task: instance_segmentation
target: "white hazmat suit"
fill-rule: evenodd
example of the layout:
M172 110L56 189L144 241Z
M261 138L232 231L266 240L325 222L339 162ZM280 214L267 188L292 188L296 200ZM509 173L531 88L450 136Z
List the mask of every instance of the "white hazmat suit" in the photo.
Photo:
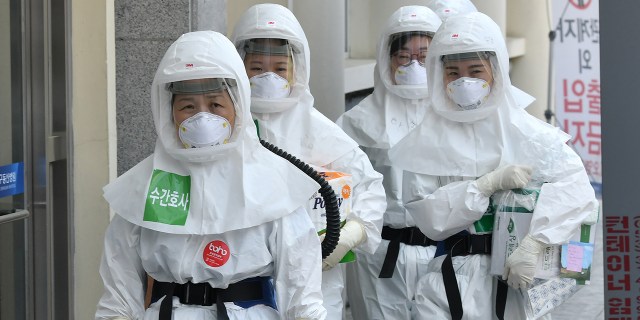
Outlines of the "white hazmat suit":
M224 302L229 319L325 319L321 290L320 243L304 206L309 198L318 188L317 184L285 160L260 146L249 110L250 90L243 64L231 42L221 34L209 30L184 34L169 47L158 68L151 88L153 117L158 137L154 153L104 188L104 196L116 213L106 233L104 253L100 269L105 291L97 306L96 319L156 319L165 296L144 309L146 273L160 283L208 283L211 287L224 289L246 279L257 277L273 277L276 308L261 303L250 306ZM172 82L208 78L226 79L235 107L235 127L228 143L209 147L185 149L178 139L176 127L172 119L172 96L167 87ZM219 303L207 306L181 303L176 295L170 303L174 319L209 320L218 319ZM155 181L160 176L173 177L174 185L163 185ZM164 218L159 218L164 210L174 210ZM176 216L181 216L183 220L172 220Z
M279 147L307 163L327 169L350 174L352 178L352 209L345 226L341 230L340 240L334 253L325 259L322 286L324 301L330 319L341 319L343 310L342 291L345 286L341 267L330 268L342 257L334 257L354 244L358 244L354 250L373 253L379 245L383 213L386 206L382 184L382 175L375 171L365 153L359 149L357 143L350 138L334 123L317 111L313 106L314 100L309 90L310 60L310 52L308 42L300 24L292 13L285 7L274 4L260 4L251 7L241 16L235 27L232 38L242 58L246 55L245 49L246 42L253 39L273 38L286 40L293 48L293 78L290 83L291 91L287 97L274 99L252 97L251 110L254 119L258 124L261 138Z
M434 257L435 246L424 243L419 245L411 242L423 237L415 227L415 223L402 202L402 170L388 161L387 151L422 121L426 108L427 84L400 85L395 83L391 65L391 41L399 34L428 34L431 38L442 22L437 15L428 8L421 6L404 6L395 11L389 18L381 35L377 48L377 61L374 74L374 92L339 118L337 122L361 147L367 154L373 165L375 170L383 174L387 205L384 217L384 230L382 243L374 254L358 253L356 262L347 266L347 291L352 313L355 319L410 319L415 292L415 287L420 275L426 272L427 262ZM385 259L391 268L385 271L386 275L381 275ZM408 234L404 241L392 238L401 234ZM390 239L395 243L390 246Z
M429 105L423 123L389 151L391 161L406 170L403 185L407 208L422 231L434 240L444 240L464 231L474 234L473 224L482 217L489 204L489 196L494 190L514 188L508 183L503 185L488 178L503 177L500 181L529 180L525 175L503 173L515 168L532 167L532 180L543 182L531 222L527 237L537 244L556 245L564 243L578 232L597 207L595 196L580 158L564 143L569 139L568 135L530 115L515 103L508 74L508 57L505 43L499 27L486 15L477 12L451 17L444 22L434 37L427 60L429 87ZM490 256L486 253L453 256L452 262L463 307L462 319L496 319L494 305L497 278L489 275ZM488 53L493 79L488 97L474 110L464 110L453 103L446 93L449 87L442 79L451 72L443 67L443 56L466 53ZM443 280L443 262L447 254L431 260L427 274L417 284L415 319L446 319L452 317ZM504 319L525 319L522 294L509 287ZM434 190L426 187L430 185L442 186ZM519 246L511 256L523 250ZM513 265L512 269L517 270L521 266Z

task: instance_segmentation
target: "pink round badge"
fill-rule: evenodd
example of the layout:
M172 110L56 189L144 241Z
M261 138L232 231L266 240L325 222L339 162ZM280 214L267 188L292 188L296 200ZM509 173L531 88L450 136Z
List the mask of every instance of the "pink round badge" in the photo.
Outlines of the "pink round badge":
M220 240L215 240L208 243L205 247L203 251L203 259L206 264L212 267L219 267L225 264L228 260L230 256L230 250L227 244Z

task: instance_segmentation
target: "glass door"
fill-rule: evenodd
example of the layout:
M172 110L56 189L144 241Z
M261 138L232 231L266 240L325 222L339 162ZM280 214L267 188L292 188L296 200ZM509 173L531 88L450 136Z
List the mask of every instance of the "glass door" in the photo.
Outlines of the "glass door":
M28 185L24 169L31 164L25 163L26 127L23 88L23 68L22 10L20 1L12 0L0 0L0 71L0 106L0 252L2 256L0 260L0 319L27 319L27 291L29 287L27 271L27 219L29 215L25 193Z
M0 319L33 320L73 320L71 278L72 255L70 235L73 229L69 192L70 160L67 135L70 115L68 106L69 44L69 7L66 0L0 0L0 97Z

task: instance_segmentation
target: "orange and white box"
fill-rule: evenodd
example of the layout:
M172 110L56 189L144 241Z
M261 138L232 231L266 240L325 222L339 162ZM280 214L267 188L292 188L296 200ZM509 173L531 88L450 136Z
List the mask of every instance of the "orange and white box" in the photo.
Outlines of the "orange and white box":
M351 212L352 204L352 175L335 171L327 171L322 168L314 168L330 185L336 194L339 207L340 219L343 223ZM316 192L309 201L308 211L318 234L324 234L326 227L326 218L325 203L320 192Z

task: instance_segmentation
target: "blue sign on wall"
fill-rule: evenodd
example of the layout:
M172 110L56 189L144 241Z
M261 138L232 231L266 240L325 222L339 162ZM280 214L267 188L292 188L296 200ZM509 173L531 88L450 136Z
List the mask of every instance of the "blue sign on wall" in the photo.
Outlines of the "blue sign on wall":
M24 164L21 162L3 166L0 166L0 198L13 195L20 194L24 192Z

